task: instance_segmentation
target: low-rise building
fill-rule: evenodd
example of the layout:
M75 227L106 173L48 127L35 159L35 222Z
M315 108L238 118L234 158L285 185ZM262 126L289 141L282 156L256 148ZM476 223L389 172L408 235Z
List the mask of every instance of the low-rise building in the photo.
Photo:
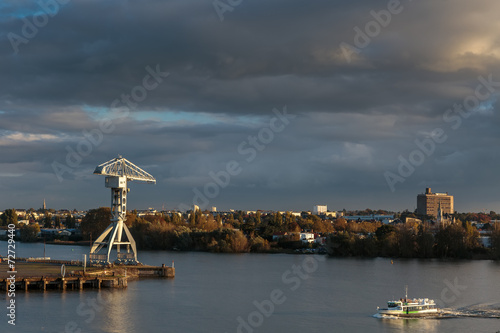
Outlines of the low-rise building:
M314 233L302 232L300 234L300 240L304 243L313 243L315 238L315 237Z

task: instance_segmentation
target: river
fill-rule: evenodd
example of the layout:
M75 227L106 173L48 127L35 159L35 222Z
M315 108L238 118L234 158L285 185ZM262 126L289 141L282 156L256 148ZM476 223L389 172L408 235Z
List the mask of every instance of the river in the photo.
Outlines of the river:
M129 282L128 288L121 290L47 291L16 292L16 326L7 324L7 294L1 293L0 298L2 303L0 332L215 332L451 332L500 332L500 320L495 318L468 317L463 315L479 314L483 317L500 315L500 263L491 261L392 260L384 258L368 259L337 259L314 255L263 254L218 254L191 252L139 251L139 260L146 264L158 265L175 263L176 278L168 280L152 279ZM436 300L439 306L461 316L444 319L382 319L374 317L377 306L385 306L387 300L404 296L404 285L408 285L409 297L427 297ZM81 259L89 248L76 246L46 245L46 255L55 259ZM17 243L16 252L17 257L43 256L44 246L39 243L29 244ZM0 254L5 255L8 243L1 241Z

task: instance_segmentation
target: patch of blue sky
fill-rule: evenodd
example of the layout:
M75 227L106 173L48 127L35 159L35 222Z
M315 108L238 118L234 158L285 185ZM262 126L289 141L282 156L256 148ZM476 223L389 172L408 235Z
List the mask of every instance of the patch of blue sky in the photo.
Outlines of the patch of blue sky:
M41 7L34 2L29 6L11 5L13 4L6 3L0 4L0 19L5 20L15 18L20 19L37 15L44 13Z
M96 107L87 105L83 105L82 110L86 112L90 117L97 120L102 119L108 116L109 116L109 108L105 107Z
M493 114L495 110L495 105L497 102L497 96L495 95L486 100L479 104L475 111L476 112L483 115L493 115Z
M137 121L151 121L158 122L163 124L181 126L216 125L227 124L248 127L257 127L262 125L269 121L268 116L260 115L235 115L220 113L194 112L178 111L131 111L127 112L125 109L120 112L113 111L106 107L99 107L84 105L82 108L90 117L96 120L103 119L108 117L114 119L126 116Z
M130 114L131 117L139 121L156 121L178 125L184 125L188 126L203 125L224 124L241 125L250 127L255 126L259 126L265 121L266 117L253 115L235 115L201 112L169 111L137 111Z
M0 1L0 20L8 20L14 18L21 19L44 14L48 15L52 17L58 13L60 9L68 4L60 4L59 2L37 1Z
M214 119L208 114L198 113L194 113L179 111L137 111L131 113L130 116L134 119L140 121L146 121L150 120L155 121L167 122L182 123L180 122L189 123L204 123L206 124L214 122Z

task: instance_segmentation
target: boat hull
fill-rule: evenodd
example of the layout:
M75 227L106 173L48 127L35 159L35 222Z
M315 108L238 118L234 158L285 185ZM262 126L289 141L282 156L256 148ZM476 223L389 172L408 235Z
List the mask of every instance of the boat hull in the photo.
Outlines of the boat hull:
M410 318L414 318L430 316L438 315L439 313L437 309L432 309L416 311L408 311L408 314L406 311L400 310L383 309L379 309L378 312L379 314L389 316L393 316Z

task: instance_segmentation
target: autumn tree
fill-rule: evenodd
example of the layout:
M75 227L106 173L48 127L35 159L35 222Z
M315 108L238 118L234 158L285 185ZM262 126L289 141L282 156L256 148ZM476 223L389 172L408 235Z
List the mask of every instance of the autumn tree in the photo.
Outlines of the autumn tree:
M464 229L465 235L464 242L466 247L469 251L473 250L479 247L480 245L480 236L479 232L476 228L472 226L470 222L466 222L462 224Z
M195 227L196 223L196 215L194 211L192 211L189 215L189 223L190 227Z
M347 228L347 221L343 218L337 218L334 223L334 226L335 230L340 231L345 231Z
M251 241L251 252L264 252L269 251L270 247L270 245L268 241L259 236L254 238Z
M329 221L323 221L322 220L314 222L313 227L313 231L319 233L330 233L334 231L334 228L331 222Z

